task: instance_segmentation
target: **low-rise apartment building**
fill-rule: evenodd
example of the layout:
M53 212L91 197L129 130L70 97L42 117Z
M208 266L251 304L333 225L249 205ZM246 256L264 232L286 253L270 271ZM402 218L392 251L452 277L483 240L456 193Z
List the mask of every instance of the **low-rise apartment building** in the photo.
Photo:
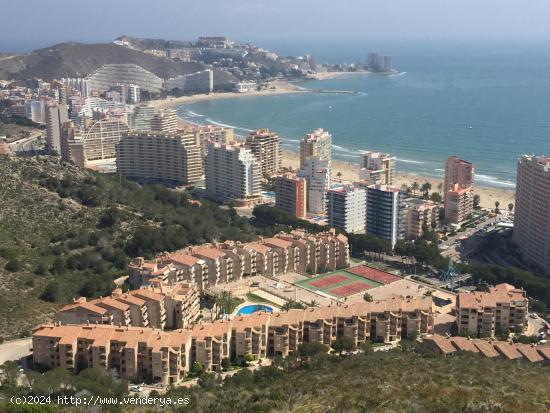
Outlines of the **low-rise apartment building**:
M120 289L116 289L110 297L104 297L88 301L83 297L75 300L75 302L62 308L57 315L57 321L63 324L109 324L123 326L148 327L163 329L175 329L187 327L195 322L198 318L200 309L199 298L196 288L187 283L178 283L171 285L165 285L152 278L149 286L123 293Z
M297 351L302 343L320 343L329 347L339 336L351 337L357 345L370 340L393 342L420 334L433 334L433 303L431 297L415 298L397 296L384 300L347 305L302 309L273 313L261 312L248 316L238 316L230 320L219 320L212 323L200 323L188 328L168 332L150 328L94 324L82 325L43 325L33 330L33 359L36 367L76 370L89 367L115 370L123 378L139 381L157 381L167 385L182 380L194 362L198 362L207 370L219 370L223 359L243 357L249 354L257 359L269 356L287 356Z
M212 286L256 275L263 275L274 277L290 272L302 274L311 274L343 268L349 265L349 248L347 238L341 234L336 234L334 229L326 232L315 234L309 234L303 231L293 231L289 233L281 233L269 238L260 238L256 241L246 243L232 242L218 243L186 248L172 253L162 254L152 261L147 261L142 258L136 258L128 266L131 287L135 288L155 282L171 283L188 281L196 285L198 290L202 291Z
M486 337L493 337L496 332L509 332L522 333L527 326L528 300L525 291L503 283L489 288L488 292L459 293L456 302L457 322L459 334Z

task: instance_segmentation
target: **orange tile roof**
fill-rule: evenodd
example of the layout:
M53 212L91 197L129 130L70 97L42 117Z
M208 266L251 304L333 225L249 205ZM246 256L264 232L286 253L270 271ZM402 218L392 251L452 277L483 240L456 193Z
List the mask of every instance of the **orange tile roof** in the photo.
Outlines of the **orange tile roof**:
M145 300L129 294L124 294L119 296L113 297L117 300L128 304L142 306L146 303Z
M209 247L202 247L192 251L195 256L199 256L214 260L221 258L225 255L224 254L223 252L215 248Z
M501 354L506 358L510 360L518 359L523 357L522 355L517 349L514 345L507 342L498 342L498 341L493 343L494 348Z
M544 361L544 357L540 354L538 353L536 348L533 346L526 344L516 344L515 346L517 349L528 361L533 362L540 362Z
M109 297L105 297L103 298L97 299L93 301L94 304L98 306L102 306L111 307L121 311L127 311L129 308L128 304L121 302Z
M499 354L495 349L489 342L482 340L473 340L474 344L485 357L492 358L497 357L500 355Z
M296 309L292 309L287 312L281 312L273 313L270 322L270 327L280 327L286 325L296 325L303 322L304 318L304 310Z
M191 255L187 252L176 252L174 253L168 254L165 256L167 260L172 261L177 264L180 264L190 266L197 264L201 259L192 255Z
M464 351L479 353L479 350L475 345L473 341L468 339L464 337L457 336L455 337L451 337L450 340L453 345L459 350Z
M547 360L550 360L550 345L543 345L545 346L540 345L536 347L538 353Z
M438 335L434 335L432 336L426 337L422 340L433 343L443 354L452 354L456 352L457 350L452 344L450 340L442 336Z
M243 315L235 317L231 320L232 325L232 329L236 331L242 331L248 328L256 328L261 327L268 324L271 318L271 313L263 312L257 312L247 316Z
M321 307L307 308L304 312L304 321L313 322L320 320L332 321L333 319L337 317L338 313L338 307L334 306L335 307Z
M229 321L219 320L212 323L204 323L193 326L192 331L193 337L197 340L203 340L209 337L214 338L218 338L224 335L224 334L228 334L231 330L231 325Z
M280 248L287 248L291 246L292 246L292 242L278 238L272 237L274 238L269 238L264 240L264 244L269 245L267 246L272 246Z
M60 310L60 312L65 312L73 310L85 310L89 312L101 315L107 314L107 310L105 308L99 307L92 302L78 302L71 304L67 305Z

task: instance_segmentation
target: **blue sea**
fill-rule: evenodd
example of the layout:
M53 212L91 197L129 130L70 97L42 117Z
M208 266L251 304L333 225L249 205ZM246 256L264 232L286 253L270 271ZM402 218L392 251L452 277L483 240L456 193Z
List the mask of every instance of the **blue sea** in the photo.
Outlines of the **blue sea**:
M330 131L333 137L333 155L337 159L358 163L361 150L387 151L397 156L399 171L435 177L443 176L444 161L450 155L457 155L475 164L477 185L510 188L515 187L516 159L523 153L550 154L550 47L545 45L499 44L492 45L456 44L391 44L377 50L393 55L394 67L401 72L397 75L351 75L330 80L299 82L300 86L311 89L346 90L354 94L313 93L250 97L199 102L179 107L178 112L181 117L197 123L230 125L243 135L256 128L268 128L280 133L286 148L298 150L300 138L309 130L320 127ZM319 62L365 61L366 52L377 49L366 44L303 45L301 50L313 52ZM299 44L269 47L283 54L298 54Z

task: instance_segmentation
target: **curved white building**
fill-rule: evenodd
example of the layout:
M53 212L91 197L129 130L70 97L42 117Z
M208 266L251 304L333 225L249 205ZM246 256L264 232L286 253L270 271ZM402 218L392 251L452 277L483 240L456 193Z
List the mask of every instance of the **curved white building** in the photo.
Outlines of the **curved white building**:
M163 85L163 80L152 73L135 64L127 63L129 64L110 64L104 65L86 78L89 82L89 89L101 92L106 91L112 86L118 84L131 84L139 86L142 90L146 90L152 92L159 93Z
M122 134L128 132L128 126L123 122L118 119L103 119L96 122L82 134L83 147L84 153L84 159L87 161L116 158L116 145L120 141Z

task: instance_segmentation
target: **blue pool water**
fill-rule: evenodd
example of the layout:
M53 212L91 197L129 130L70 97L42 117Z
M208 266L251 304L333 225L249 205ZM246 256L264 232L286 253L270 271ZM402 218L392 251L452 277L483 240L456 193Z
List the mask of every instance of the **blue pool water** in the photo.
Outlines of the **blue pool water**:
M273 312L273 309L269 306L257 304L252 304L254 305L248 305L241 307L237 313L237 315L249 315L256 312L263 311L269 312Z

